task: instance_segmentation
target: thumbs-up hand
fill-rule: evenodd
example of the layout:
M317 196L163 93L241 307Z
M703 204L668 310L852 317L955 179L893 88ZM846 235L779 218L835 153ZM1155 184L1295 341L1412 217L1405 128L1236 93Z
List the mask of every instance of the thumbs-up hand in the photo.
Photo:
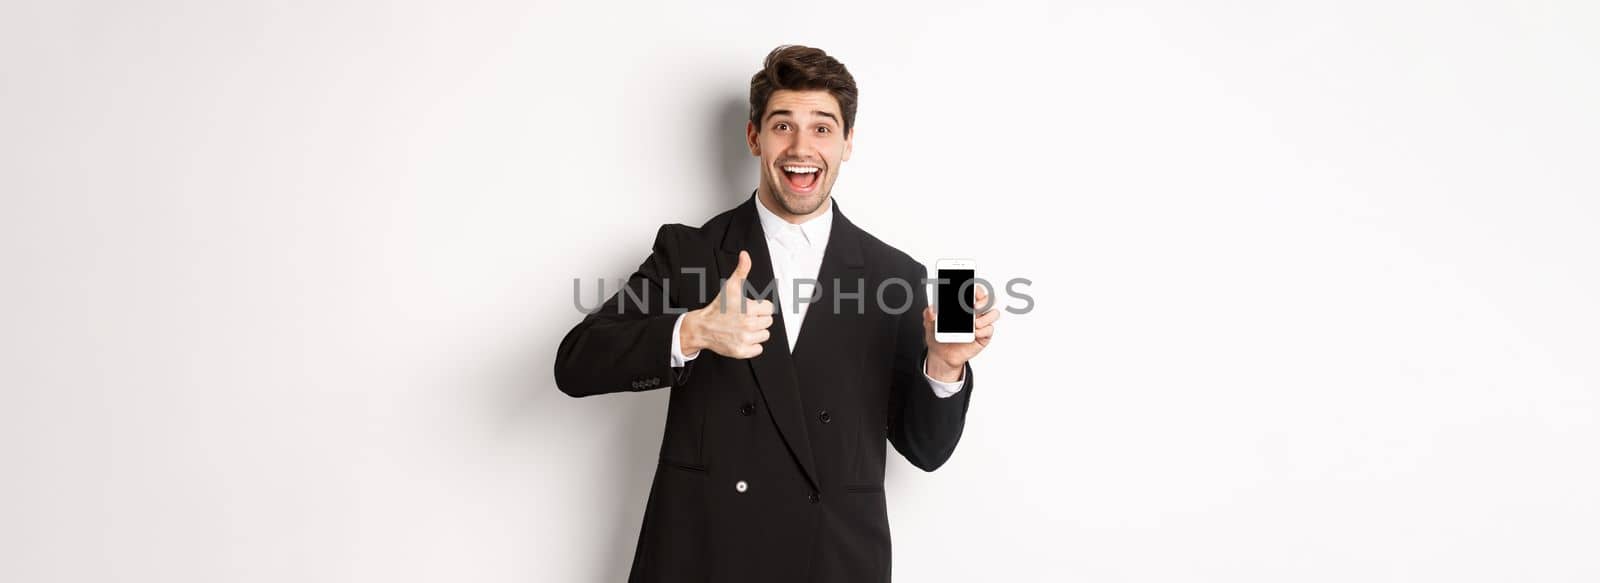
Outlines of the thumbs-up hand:
M752 300L744 297L743 289L751 267L751 260L747 251L741 251L737 266L714 300L705 307L687 313L683 320L679 339L684 355L694 355L701 349L709 349L716 353L730 358L743 359L753 358L763 351L762 343L769 339L774 310L774 304L767 300Z

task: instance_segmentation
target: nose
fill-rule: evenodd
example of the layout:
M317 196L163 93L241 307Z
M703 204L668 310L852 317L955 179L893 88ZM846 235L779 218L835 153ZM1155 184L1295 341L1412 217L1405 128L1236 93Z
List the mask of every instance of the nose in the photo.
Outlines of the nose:
M789 157L794 159L811 161L816 159L817 148L814 142L821 137L809 135L805 132L799 132L791 139L788 150Z

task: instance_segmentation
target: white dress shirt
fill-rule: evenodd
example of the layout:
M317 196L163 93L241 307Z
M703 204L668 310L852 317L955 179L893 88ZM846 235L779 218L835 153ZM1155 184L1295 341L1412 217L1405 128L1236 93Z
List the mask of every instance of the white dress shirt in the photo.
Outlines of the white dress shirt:
M793 352L808 308L813 302L799 302L798 297L813 297L823 257L831 232L834 212L831 200L827 201L828 210L816 217L799 224L789 223L768 209L758 196L756 207L770 253L775 283L781 305L776 306L782 313L789 349ZM670 366L681 367L698 356L699 351L692 355L684 355L681 350L680 331L684 314L679 316L673 328ZM927 375L925 359L924 376L937 397L946 398L958 393L964 383L964 377L952 382L939 381ZM807 280L800 282L796 293L796 280Z

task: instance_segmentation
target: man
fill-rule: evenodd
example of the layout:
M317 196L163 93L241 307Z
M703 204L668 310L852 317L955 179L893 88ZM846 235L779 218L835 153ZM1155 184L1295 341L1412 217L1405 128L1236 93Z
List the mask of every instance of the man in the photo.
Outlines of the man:
M671 387L664 437L630 574L630 582L889 582L890 538L883 487L886 441L917 467L932 472L950 457L961 435L973 387L972 359L990 342L998 309L978 316L974 343L946 344L933 342L934 312L926 300L924 265L857 227L840 212L829 195L853 143L857 88L845 67L819 49L781 45L751 81L747 143L761 165L761 179L751 199L695 228L674 224L661 226L651 254L618 293L567 333L559 348L554 372L559 389L573 397ZM982 286L975 291L978 307L988 303Z

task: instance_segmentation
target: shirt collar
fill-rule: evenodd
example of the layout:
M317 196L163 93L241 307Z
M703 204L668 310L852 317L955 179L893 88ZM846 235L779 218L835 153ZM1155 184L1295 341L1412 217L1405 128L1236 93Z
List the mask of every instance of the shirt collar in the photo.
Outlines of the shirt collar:
M813 248L825 248L830 235L834 212L831 195L826 202L828 207L825 212L813 218L799 224L790 223L779 217L765 206L758 194L755 204L763 231L767 238L774 238L781 229L798 230Z

